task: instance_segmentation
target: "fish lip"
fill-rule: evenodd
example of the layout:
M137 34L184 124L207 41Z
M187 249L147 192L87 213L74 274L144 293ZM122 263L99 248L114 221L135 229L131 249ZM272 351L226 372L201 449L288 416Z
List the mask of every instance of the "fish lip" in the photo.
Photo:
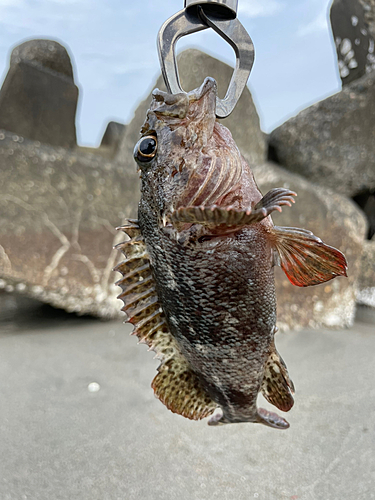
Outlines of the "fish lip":
M218 89L217 83L215 79L211 77L206 77L201 86L194 90L188 93L189 98L190 102L193 102L199 100L208 93L214 92L216 98L217 92L217 87Z
M170 94L167 92L162 91L156 88L152 93L153 100L150 106L148 113L155 113L176 118L183 119L186 117L189 109L189 99L188 94L184 92L177 94Z
M216 107L217 87L217 83L215 79L211 77L206 77L201 86L187 93L185 92L174 94L173 95L155 88L152 94L153 100L151 104L149 112L154 112L163 115L183 119L187 116L190 103L198 101L208 94L213 93Z

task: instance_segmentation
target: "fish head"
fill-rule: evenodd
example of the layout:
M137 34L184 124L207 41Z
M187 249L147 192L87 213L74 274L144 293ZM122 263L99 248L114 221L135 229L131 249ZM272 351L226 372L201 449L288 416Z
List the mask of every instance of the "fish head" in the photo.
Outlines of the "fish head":
M157 216L160 221L164 221L172 211L182 206L202 205L216 200L223 194L219 188L223 175L227 177L234 164L237 170L241 169L241 161L239 152L227 128L221 127L228 133L233 144L216 132L219 126L216 121L216 107L217 85L215 80L208 77L198 89L188 93L170 94L157 89L153 91L153 99L144 124L141 130L141 138L134 148L134 157L139 167L142 184L141 189L141 203L143 199ZM210 200L209 196L216 187L216 197ZM239 175L232 175L230 179L235 179ZM231 161L234 153L235 161Z

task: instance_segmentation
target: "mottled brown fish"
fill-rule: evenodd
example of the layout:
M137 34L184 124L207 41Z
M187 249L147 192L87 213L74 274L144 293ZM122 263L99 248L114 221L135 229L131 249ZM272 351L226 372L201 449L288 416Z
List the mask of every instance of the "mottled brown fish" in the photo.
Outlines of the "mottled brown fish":
M172 411L194 420L209 416L209 424L244 422L258 422L277 428L286 428L290 425L276 414L256 407L256 400L260 390L268 401L284 412L293 406L293 386L284 363L275 348L274 337L276 330L276 304L273 266L279 263L293 285L302 286L316 285L341 275L346 276L346 260L341 252L328 246L306 229L274 227L270 214L293 202L294 192L281 188L273 189L263 197L256 185L252 172L236 146L229 131L215 120L216 82L208 77L200 88L192 92L172 95L156 90L134 154L141 173L141 200L139 206L138 221L130 220L121 229L132 239L119 245L127 259L115 268L124 276L118 283L123 291L120 295L130 322L135 325L134 334L156 352L161 361L157 375L152 383L156 396Z

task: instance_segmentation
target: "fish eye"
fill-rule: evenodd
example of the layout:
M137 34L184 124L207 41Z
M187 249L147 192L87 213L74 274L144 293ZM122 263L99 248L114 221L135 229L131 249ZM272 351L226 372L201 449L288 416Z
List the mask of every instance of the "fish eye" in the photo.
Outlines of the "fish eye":
M137 160L140 162L149 162L155 157L157 150L157 140L156 136L152 135L148 135L140 139L136 147L135 155Z

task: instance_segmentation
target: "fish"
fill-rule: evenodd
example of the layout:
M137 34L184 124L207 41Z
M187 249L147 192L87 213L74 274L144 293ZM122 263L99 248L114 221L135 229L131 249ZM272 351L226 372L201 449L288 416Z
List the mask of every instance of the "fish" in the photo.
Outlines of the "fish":
M283 412L289 411L294 403L294 386L284 362L276 349L274 337L277 330L274 266L280 265L292 284L302 287L319 284L340 276L347 276L347 263L344 255L338 250L325 244L311 232L305 229L274 226L270 214L294 203L296 193L286 188L274 188L263 196L257 186L250 167L238 149L228 129L215 119L217 83L208 76L199 88L187 93L170 94L156 89L134 152L141 179L141 194L137 219L128 219L120 229L130 238L118 246L126 258L115 269L123 275L117 283L122 291L119 295L129 322L134 325L133 334L155 352L160 364L152 384L155 395L169 410L194 421L207 417L209 425L248 422L259 423L278 429L288 429L289 423L276 413L257 407L258 394L262 393L266 400Z

